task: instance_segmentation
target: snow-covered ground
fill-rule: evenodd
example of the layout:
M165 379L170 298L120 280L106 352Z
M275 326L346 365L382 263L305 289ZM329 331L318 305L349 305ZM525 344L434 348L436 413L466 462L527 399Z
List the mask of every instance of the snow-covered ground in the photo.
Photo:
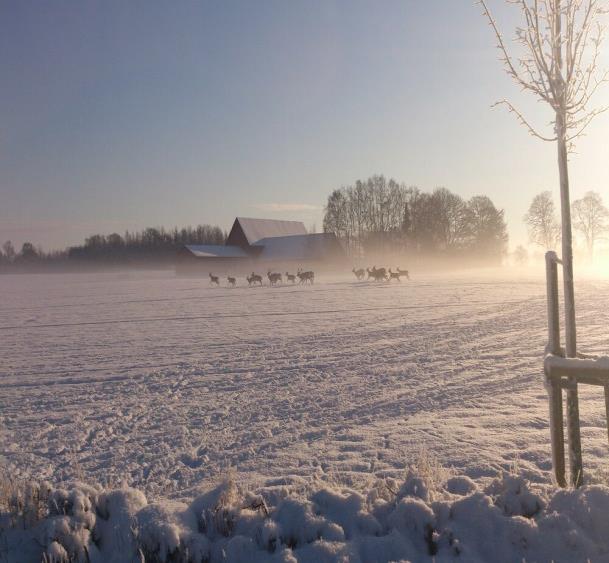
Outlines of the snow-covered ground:
M498 470L516 466L521 474L535 482L549 481L550 459L547 406L540 365L546 336L544 279L503 272L414 276L412 282L372 283L321 275L315 285L251 288L210 288L207 279L179 278L170 273L0 276L0 455L13 476L58 481L75 478L102 486L137 486L151 498L188 499L201 485L231 476L252 486L315 479L362 489L376 476L399 476L423 452L430 452L442 464L475 479L495 477ZM579 333L582 348L591 353L608 353L609 347L609 282L587 280L577 284ZM602 468L608 452L602 394L593 389L582 391L581 406L584 459L588 472Z
M386 561L399 559L449 561L518 561L603 560L609 556L608 530L609 488L600 486L559 493L551 486L546 397L540 368L546 333L544 279L505 271L416 276L410 283L359 283L347 277L319 276L315 286L210 288L206 279L183 279L167 273L76 275L0 276L0 561L53 561L128 562L135 561ZM609 281L583 280L577 285L579 337L585 352L603 354L609 350ZM581 389L582 431L588 482L606 474L607 443L602 395L596 389ZM233 484L215 486L228 477Z

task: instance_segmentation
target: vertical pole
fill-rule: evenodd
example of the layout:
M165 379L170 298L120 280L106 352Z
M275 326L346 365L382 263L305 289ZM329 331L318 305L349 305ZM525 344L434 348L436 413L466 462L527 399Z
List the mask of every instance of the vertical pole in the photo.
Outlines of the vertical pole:
M552 460L555 479L558 486L566 488L565 467L564 429L563 426L563 412L562 389L559 381L553 379L549 381L548 389L550 408L551 441L552 447Z
M581 440L579 420L578 388L576 378L569 377L569 386L567 392L567 426L569 447L570 477L571 485L576 488L580 487L583 483L583 466L581 448Z
M605 407L606 415L606 420L608 435L608 439L609 437L609 383L605 383L604 388Z
M566 487L565 470L565 461L563 415L562 392L560 382L550 378L547 386L549 398L550 429L552 453L552 462L556 483L561 487ZM561 355L560 338L560 327L558 289L557 257L555 252L549 250L546 254L547 305L548 313L548 352L555 355Z
M558 259L555 251L548 251L545 256L546 262L547 300L548 326L548 351L552 354L557 356L562 355L560 343L560 326L559 309L558 280L557 265Z

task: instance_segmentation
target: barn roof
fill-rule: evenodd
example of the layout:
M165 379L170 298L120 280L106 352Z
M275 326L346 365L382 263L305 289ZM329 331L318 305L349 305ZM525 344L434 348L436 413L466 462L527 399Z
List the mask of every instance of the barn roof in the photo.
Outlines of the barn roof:
M236 246L212 245L185 245L185 248L189 250L194 256L204 258L247 258L248 254L242 249Z
M261 259L276 260L288 259L305 260L316 260L338 255L343 253L339 243L334 234L322 233L310 234L263 238L256 243L263 247L260 257Z
M298 235L306 235L307 231L303 223L298 221L290 221L237 217L233 229L239 224L247 240L250 245L258 245L262 244L261 240L277 237L284 237Z

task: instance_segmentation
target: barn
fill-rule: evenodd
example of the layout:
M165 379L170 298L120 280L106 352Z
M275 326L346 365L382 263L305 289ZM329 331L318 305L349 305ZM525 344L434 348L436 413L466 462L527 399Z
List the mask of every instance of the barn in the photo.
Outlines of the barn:
M186 245L179 251L176 263L176 272L182 274L199 274L210 272L221 274L243 274L255 271L264 272L268 269L280 271L284 269L309 268L315 267L320 268L346 263L346 255L335 234L325 233L308 234L303 222L236 217L225 245Z

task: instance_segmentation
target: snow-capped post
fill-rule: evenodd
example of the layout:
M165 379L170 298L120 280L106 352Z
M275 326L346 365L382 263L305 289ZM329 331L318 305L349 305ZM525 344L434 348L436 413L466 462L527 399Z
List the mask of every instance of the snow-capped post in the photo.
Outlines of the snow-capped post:
M479 0L484 15L493 29L502 61L508 74L524 91L531 92L538 100L548 104L553 113L553 132L541 133L510 101L503 99L494 105L504 105L533 136L545 141L557 143L558 166L561 202L562 234L562 256L565 314L565 345L567 357L574 358L577 352L570 201L569 192L568 154L576 138L582 135L594 117L609 108L589 108L590 100L600 85L607 81L607 72L599 74L597 65L604 29L599 20L606 11L603 0L506 0L519 8L525 24L516 30L516 39L523 51L518 58L511 57L497 24L487 6L486 0ZM567 420L569 443L571 481L574 486L582 484L582 471L578 404L577 381L572 378L567 393Z
M555 479L557 484L562 487L566 487L565 469L564 433L563 424L562 388L559 381L552 378L546 373L547 378L546 382L548 391L552 457L552 461ZM554 251L548 251L545 256L546 262L548 329L548 344L547 353L558 356L562 355L560 336L559 296L558 291L558 267L559 259Z
M559 307L558 284L558 267L559 259L554 251L548 251L545 256L546 264L547 298L548 326L548 352L555 355L562 355L560 339L560 326Z

